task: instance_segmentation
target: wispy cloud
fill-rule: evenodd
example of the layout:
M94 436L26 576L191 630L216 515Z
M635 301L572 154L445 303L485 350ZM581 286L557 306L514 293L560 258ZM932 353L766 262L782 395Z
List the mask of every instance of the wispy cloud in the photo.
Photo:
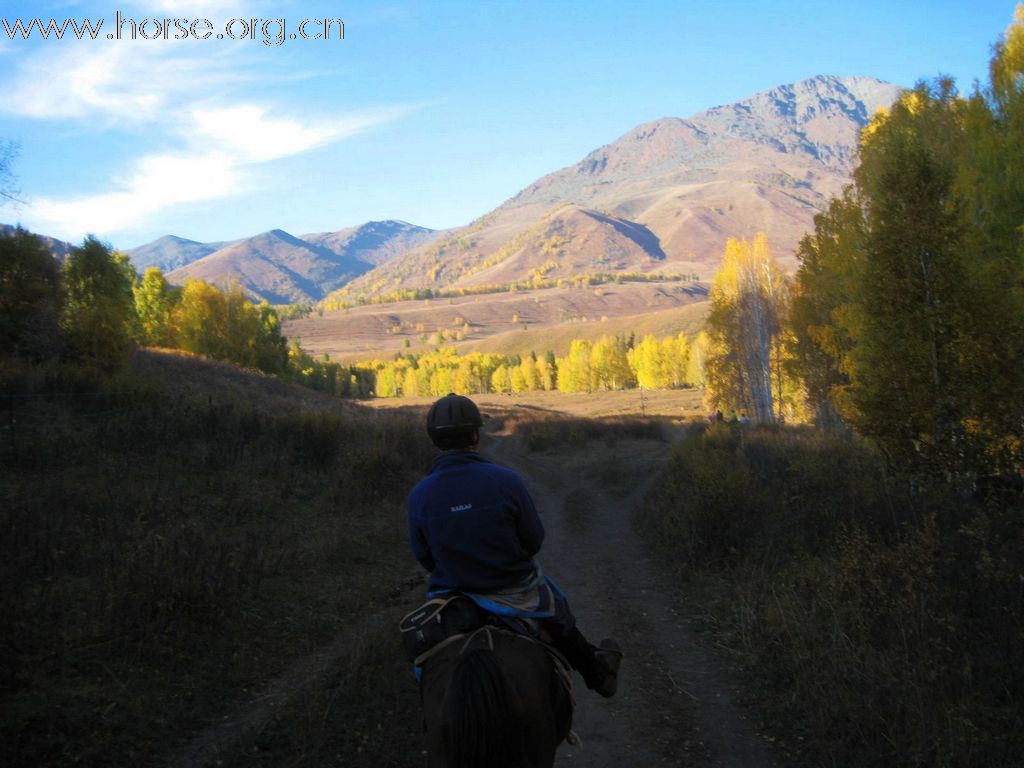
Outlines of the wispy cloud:
M415 107L393 107L311 116L245 98L245 83L256 81L255 72L246 67L243 54L221 54L209 46L186 46L189 50L180 53L167 46L146 46L129 43L116 46L71 45L63 49L40 49L20 61L14 78L5 85L9 96L0 102L0 110L26 118L120 129L142 134L162 147L161 152L141 155L101 185L100 190L75 196L31 198L22 214L31 228L75 239L86 231L107 234L152 220L172 206L243 194L251 189L251 171L256 165L299 154L353 136L403 116Z
M315 123L304 123L291 118L269 116L265 108L253 105L240 105L234 107L192 110L188 119L179 125L182 136L188 136L189 152L148 156L140 159L134 172L127 177L113 180L110 191L68 199L37 198L29 201L29 215L38 230L77 237L86 232L108 233L138 225L174 205L216 199L246 192L247 170L254 165L296 155L322 145L349 137L398 117L409 110L402 108L381 109Z
M213 199L237 192L238 180L232 160L226 155L211 153L195 157L160 155L143 158L138 165L138 170L128 178L116 182L114 191L72 199L37 198L31 201L29 214L33 222L33 228L76 239L86 232L103 234L123 229L141 222L172 205Z
M0 111L36 119L96 118L107 124L136 124L159 120L168 108L193 97L198 82L207 94L246 79L231 56L214 51L201 57L172 53L168 46L145 45L143 41L122 41L121 44L109 46L73 44L60 48L41 49L20 58L15 74L4 84L7 95L0 103Z
M394 108L366 111L317 123L313 122L303 123L293 118L269 116L264 108L252 104L223 108L194 109L191 113L192 127L198 138L225 149L241 163L263 162L297 154L322 145L350 137L405 114L410 108Z

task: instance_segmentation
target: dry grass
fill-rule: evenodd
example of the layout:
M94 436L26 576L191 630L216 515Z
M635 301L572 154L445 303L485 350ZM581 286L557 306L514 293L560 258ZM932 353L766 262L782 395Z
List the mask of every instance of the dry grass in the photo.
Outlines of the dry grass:
M486 419L490 411L500 412L511 411L526 415L533 413L540 415L549 414L591 418L619 416L646 416L691 421L706 419L703 403L703 390L695 389L676 390L631 390L585 393L564 393L555 391L473 395L472 399L480 406ZM380 399L365 401L365 405L376 409L391 410L418 409L425 410L437 398L418 398Z
M440 330L462 328L467 322L470 330L463 341L450 342L460 351L490 351L510 354L553 351L564 355L573 338L597 338L605 334L626 333L665 335L699 330L708 307L703 287L674 282L662 284L631 283L585 288L548 289L362 306L284 322L285 336L300 340L303 348L318 357L326 352L333 360L351 362L376 357L388 359L401 352L424 352L437 344L430 338Z
M1008 497L983 503L955 495L925 494L883 473L881 459L862 443L803 429L752 429L717 425L704 432L696 430L676 448L664 480L649 498L639 523L646 536L686 584L685 591L702 602L715 643L746 666L750 683L780 735L807 752L797 764L890 767L1018 766L1024 745L1024 616L1020 577L1024 564L1024 542L1019 523L1024 499Z
M117 380L96 382L67 376L21 377L21 387L0 404L0 534L0 563L3 673L0 683L5 751L9 765L112 766L157 763L190 733L222 718L254 689L385 602L414 567L405 545L404 496L428 464L432 451L418 424L398 413L384 414L224 366L185 357L148 353L136 358L134 372Z

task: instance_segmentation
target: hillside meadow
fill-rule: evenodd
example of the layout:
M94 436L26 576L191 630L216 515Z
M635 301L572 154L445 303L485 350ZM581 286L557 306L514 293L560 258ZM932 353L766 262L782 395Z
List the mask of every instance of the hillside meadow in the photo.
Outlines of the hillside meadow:
M333 361L351 363L375 358L389 359L400 353L429 351L441 344L454 347L459 353L490 352L505 354L545 353L566 354L573 339L596 340L604 335L627 334L666 336L683 332L692 335L699 331L707 311L706 288L700 284L671 282L663 283L612 283L596 286L556 288L364 305L284 321L283 332L290 339L297 340L305 351L318 358L327 353Z
M12 766L117 766L165 763L192 735L210 727L289 665L390 604L416 571L405 549L404 495L429 464L433 450L421 429L422 415L373 411L267 377L189 356L144 350L135 354L126 372L104 380L49 368L6 372L0 415L0 547L0 615L4 615L2 700L5 761ZM382 641L357 635L357 645Z

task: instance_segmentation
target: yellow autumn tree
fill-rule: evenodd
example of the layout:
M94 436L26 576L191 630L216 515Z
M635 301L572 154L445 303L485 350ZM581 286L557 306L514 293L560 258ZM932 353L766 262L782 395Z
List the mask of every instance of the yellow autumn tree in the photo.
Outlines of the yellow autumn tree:
M637 381L629 361L627 341L620 335L615 337L603 336L592 346L590 358L590 389L619 390L634 387Z
M591 358L592 343L586 340L572 340L567 358L557 358L557 387L560 392L592 392L590 356Z
M722 266L714 278L711 293L712 308L708 320L708 343L705 366L709 405L749 413L757 422L773 422L776 418L776 382L781 387L783 368L782 320L788 299L789 280L770 254L766 234L758 233L753 241L728 239Z

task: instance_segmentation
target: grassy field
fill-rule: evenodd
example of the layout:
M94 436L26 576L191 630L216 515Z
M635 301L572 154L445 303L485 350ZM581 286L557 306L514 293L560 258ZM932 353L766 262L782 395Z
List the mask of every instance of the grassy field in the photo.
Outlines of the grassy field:
M564 393L556 391L527 392L512 394L489 394L473 395L472 399L480 406L486 418L489 411L512 411L522 413L551 414L595 418L619 416L638 416L661 417L680 420L706 420L706 414L703 402L703 389L662 390L638 390L585 393ZM364 401L367 406L382 410L425 409L437 398L386 398Z
M0 407L0 563L3 671L0 686L5 764L15 766L113 766L167 763L188 739L235 713L253 694L293 664L388 605L417 569L405 549L404 495L428 465L433 451L416 418L371 410L233 368L183 356L139 352L129 372L102 383L64 373L29 371L5 381Z
M318 357L325 353L340 363L376 358L389 359L399 352L425 352L443 343L452 345L462 353L472 351L498 352L509 354L552 351L563 356L574 337L595 340L603 335L628 334L665 336L684 332L693 335L701 328L707 311L706 288L696 284L672 283L628 284L579 288L562 288L361 306L288 321L283 325L286 337L299 340L305 350ZM461 331L465 338L455 339L454 332ZM449 331L446 339L438 335L438 331Z

